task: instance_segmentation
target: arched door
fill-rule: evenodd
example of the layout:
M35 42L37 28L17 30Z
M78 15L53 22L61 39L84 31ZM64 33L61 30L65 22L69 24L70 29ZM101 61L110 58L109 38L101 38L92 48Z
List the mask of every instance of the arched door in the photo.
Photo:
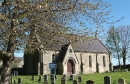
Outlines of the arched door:
M70 74L74 74L74 67L75 69L74 63L70 58L67 63L67 73Z

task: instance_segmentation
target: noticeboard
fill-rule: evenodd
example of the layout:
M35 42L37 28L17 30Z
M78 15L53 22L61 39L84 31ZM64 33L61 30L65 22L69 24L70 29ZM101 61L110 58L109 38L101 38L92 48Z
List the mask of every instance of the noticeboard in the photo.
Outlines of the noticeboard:
M57 64L55 63L49 63L49 69L56 69L57 68Z

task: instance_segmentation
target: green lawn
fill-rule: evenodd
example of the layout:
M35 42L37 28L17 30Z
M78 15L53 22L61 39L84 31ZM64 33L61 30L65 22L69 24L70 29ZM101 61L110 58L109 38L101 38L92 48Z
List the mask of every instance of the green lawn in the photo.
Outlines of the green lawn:
M86 81L88 80L92 80L96 83L94 84L104 84L104 76L110 76L111 78L112 83L110 84L118 84L118 78L124 78L126 82L126 83L130 84L130 72L116 72L114 73L102 73L104 74L100 73L97 73L85 75L81 75L82 79L82 83L80 84L86 84ZM33 81L31 80L32 76L17 76L13 77L12 75L14 81L15 79L17 82L18 78L21 78L23 83L23 84L43 84L43 76L42 78L42 82L40 83L38 81L39 76L35 76L35 80ZM61 84L61 79L62 75L57 75L56 84ZM65 84L73 84L72 81L69 80L69 75L67 78L67 83ZM73 78L76 80L79 78L76 76ZM47 84L50 84L50 80L49 83Z

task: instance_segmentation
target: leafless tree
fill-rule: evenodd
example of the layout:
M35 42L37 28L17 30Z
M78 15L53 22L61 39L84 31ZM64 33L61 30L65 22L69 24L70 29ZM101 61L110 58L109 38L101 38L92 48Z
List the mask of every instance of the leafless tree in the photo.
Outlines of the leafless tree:
M116 28L113 26L112 26L109 31L108 34L107 41L107 45L108 47L111 51L113 55L113 57L118 59L119 65L120 66L121 66L120 61L121 57L123 60L123 68L126 68L126 61L129 57L130 42L130 36L129 38L130 34L130 26L120 26Z
M120 37L118 29L113 26L111 26L108 32L106 43L107 46L111 51L113 58L116 58L118 61L119 67L120 69L121 64L120 59L121 61L121 50L120 41Z
M120 26L118 27L120 38L121 44L120 42L121 50L121 54L123 61L123 68L126 68L126 60L127 60L129 56L130 42L130 25L126 26Z

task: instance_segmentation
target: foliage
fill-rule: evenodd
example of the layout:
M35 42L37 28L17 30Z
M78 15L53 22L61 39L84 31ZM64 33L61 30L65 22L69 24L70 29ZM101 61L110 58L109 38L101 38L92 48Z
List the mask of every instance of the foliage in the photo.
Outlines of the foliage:
M120 38L118 29L113 26L111 26L108 32L106 43L107 47L111 50L112 54L113 57L117 59L118 59L119 65L120 66L121 65L120 62L121 56L121 52L120 39L122 38Z
M100 0L84 1L86 0L12 0L2 0L0 3L0 58L3 62L3 68L1 80L4 84L9 82L9 78L11 67L12 62L14 59L14 54L15 50L24 49L24 47L26 47L25 51L29 52L33 52L35 50L44 50L45 52L45 46L43 45L50 44L55 41L57 40L53 39L56 37L54 36L64 36L68 33L82 34L86 35L87 30L85 30L87 25L91 23L92 25L97 26L98 26L99 29L101 25L101 23L105 23L108 18L105 18L109 15L110 11L106 11L109 6ZM77 30L77 27L74 26L82 27ZM81 32L84 31L83 33Z
M120 60L122 57L123 61L123 65L125 69L126 65L126 60L129 56L130 42L130 36L129 38L130 34L130 26L120 26L117 28L116 29L113 25L109 30L108 33L107 42L106 40L108 48L111 50L113 57L118 59L119 65L120 67Z
M120 26L118 27L119 35L121 39L120 38L120 42L121 46L120 44L121 48L121 54L123 61L123 68L126 68L126 59L129 58L130 54L129 56L130 42L130 26L129 25L127 26Z

